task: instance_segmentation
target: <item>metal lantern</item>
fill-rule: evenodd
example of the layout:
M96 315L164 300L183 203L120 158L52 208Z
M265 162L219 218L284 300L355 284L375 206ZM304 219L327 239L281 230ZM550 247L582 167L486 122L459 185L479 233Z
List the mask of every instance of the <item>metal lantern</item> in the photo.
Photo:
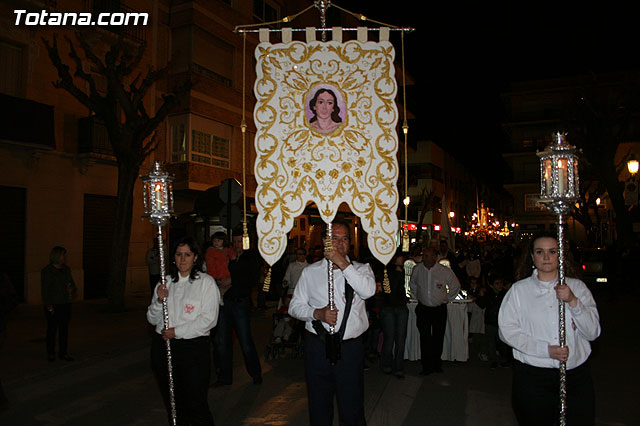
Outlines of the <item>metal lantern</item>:
M149 218L152 224L159 226L163 226L174 211L173 202L173 177L164 172L160 162L155 161L148 175L142 178L144 197L144 205L145 217Z
M160 260L160 267L161 285L166 286L166 273L162 227L167 221L173 212L173 194L172 187L173 177L165 173L160 162L155 161L148 175L142 177L143 186L144 208L144 217L149 218L150 222L157 227L158 248ZM168 377L169 393L170 405L173 425L177 425L174 386L171 346L170 340L165 340L166 346ZM163 321L164 329L169 329L169 320L167 298L162 298L163 314Z
M577 151L576 147L569 145L566 141L566 133L557 132L554 136L554 142L543 151L537 154L540 158L540 177L541 181L540 202L547 205L550 210L556 214L561 214L565 215L569 213L571 207L579 197L578 160L576 156Z
M578 198L579 188L577 149L566 142L566 133L557 132L554 136L554 142L542 152L537 154L540 158L540 167L541 185L540 200L550 211L558 216L558 254L559 258L558 279L558 285L565 285L564 242L564 216L568 214ZM560 426L566 426L566 362L561 360L559 368L559 395L560 403L559 422ZM566 346L565 302L558 298L559 326L559 342L562 347Z

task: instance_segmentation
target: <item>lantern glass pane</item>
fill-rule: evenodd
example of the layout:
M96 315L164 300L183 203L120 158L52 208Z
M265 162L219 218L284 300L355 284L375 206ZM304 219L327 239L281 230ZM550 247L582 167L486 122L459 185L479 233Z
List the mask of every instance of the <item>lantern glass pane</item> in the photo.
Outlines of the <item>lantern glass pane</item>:
M565 158L559 158L557 163L558 171L557 169L558 175L558 182L557 191L559 196L562 197L569 191L568 178L568 160Z
M552 163L551 159L544 159L544 176L543 174L544 181L544 196L550 196L552 190L553 184L553 170Z
M152 184L153 188L152 205L152 209L153 213L161 213L163 209L164 201L164 195L163 186L161 181L153 181Z

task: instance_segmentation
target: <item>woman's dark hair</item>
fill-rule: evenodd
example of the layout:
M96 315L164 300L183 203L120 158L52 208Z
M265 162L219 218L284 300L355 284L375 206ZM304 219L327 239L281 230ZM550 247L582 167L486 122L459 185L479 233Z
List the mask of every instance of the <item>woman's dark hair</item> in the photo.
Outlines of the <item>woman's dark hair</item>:
M533 259L532 258L535 241L542 238L550 238L557 241L557 233L549 231L540 231L532 236L526 245L526 249L522 251L518 264L516 268L515 279L516 281L524 279L530 276L534 267ZM578 277L576 268L568 248L564 251L565 271L565 276Z
M185 245L187 245L196 258L195 259L193 267L190 273L189 280L192 281L197 278L199 273L201 272L202 258L199 246L195 240L195 239L189 236L185 236L176 241L171 251L171 278L176 283L179 279L179 272L175 263L175 257L178 247Z
M317 120L317 116L315 108L318 96L323 93L329 93L333 97L334 101L334 108L332 112L331 117L332 121L339 123L343 121L339 115L340 107L339 109L337 98L335 94L332 90L324 88L320 88L322 89L317 90L313 97L309 103L310 108L314 115L308 122L313 122Z
M61 257L65 255L67 251L64 247L58 246L56 246L52 248L50 253L49 260L51 264L59 264L60 262Z

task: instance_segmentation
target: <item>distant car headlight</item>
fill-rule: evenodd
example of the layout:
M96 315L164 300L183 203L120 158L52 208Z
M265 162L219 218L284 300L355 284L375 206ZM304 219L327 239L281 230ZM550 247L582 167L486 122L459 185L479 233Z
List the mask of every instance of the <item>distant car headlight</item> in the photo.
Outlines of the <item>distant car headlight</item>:
M607 278L605 277L599 277L601 278L596 278L596 282L599 283L604 283L608 282Z

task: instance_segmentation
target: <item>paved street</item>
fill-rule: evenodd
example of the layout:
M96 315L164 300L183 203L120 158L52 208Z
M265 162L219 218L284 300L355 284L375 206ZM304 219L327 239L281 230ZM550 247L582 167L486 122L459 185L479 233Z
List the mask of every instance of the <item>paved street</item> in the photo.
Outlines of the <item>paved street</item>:
M44 320L41 306L20 306L10 320L7 340L0 358L4 388L12 404L0 413L0 425L166 425L165 412L149 366L149 329L146 324L144 306L147 298L142 295L129 301L130 311L114 314L105 312L105 301L74 303L70 335L70 350L76 361L47 363L44 346ZM469 425L515 425L509 401L511 372L509 368L490 370L488 364L473 356L467 363L444 363L444 373L424 377L417 374L420 368L417 362L408 362L405 380L382 374L376 365L366 372L366 415L369 426ZM265 362L263 350L268 342L273 309L255 313L253 320L256 342L263 355L264 384L255 386L245 372L239 347L235 347L234 385L210 390L209 399L217 425L308 425L304 373L301 359L282 358ZM636 324L632 301L609 300L599 301L604 335L596 343L592 366L597 394L597 425L640 425L640 416L637 366L638 340L626 343L620 339Z

